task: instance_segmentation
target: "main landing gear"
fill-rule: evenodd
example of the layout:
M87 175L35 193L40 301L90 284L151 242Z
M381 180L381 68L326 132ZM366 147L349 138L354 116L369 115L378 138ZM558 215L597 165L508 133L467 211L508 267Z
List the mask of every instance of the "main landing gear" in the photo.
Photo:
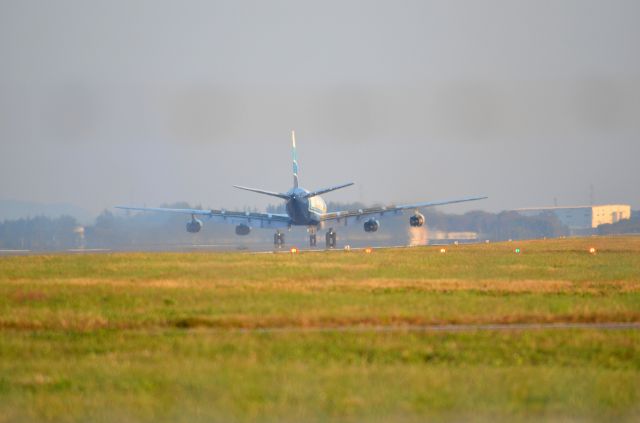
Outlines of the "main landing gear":
M274 246L279 249L280 249L283 247L285 240L284 233L277 231L274 235Z
M332 249L336 248L337 242L337 235L336 231L331 227L326 233L326 249ZM284 234L278 230L274 235L274 247L278 249L283 248L285 242L285 238ZM315 247L317 244L317 232L316 228L309 228L309 243L310 247Z
M336 247L337 235L333 228L331 228L327 231L326 236L326 248L329 249L333 249Z
M316 227L311 226L308 228L309 238L309 243L310 247L315 247L317 243L317 231Z

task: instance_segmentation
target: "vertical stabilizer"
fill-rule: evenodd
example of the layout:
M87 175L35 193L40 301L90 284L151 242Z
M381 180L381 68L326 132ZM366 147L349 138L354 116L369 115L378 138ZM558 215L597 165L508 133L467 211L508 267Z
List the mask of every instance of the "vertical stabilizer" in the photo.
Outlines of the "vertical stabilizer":
M294 188L298 188L298 166L296 149L295 132L294 130L291 131L292 143L292 150L293 172L293 186Z

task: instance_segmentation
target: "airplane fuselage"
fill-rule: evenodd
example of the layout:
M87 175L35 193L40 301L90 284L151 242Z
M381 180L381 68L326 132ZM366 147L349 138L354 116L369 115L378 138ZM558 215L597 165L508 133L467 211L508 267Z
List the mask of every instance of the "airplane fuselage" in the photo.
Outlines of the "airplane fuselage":
M320 196L315 196L308 198L304 196L310 192L303 188L297 187L299 188L293 188L286 193L291 197L286 204L286 212L291 219L291 223L294 225L314 226L320 223L322 214L326 213L327 209L326 204Z

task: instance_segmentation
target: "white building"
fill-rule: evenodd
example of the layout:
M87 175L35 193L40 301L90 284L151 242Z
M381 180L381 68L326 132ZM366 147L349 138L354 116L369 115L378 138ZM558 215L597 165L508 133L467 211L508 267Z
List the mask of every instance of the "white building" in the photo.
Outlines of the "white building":
M611 224L631 217L631 209L630 205L616 204L610 205L577 206L563 207L550 207L530 208L516 209L517 212L525 216L536 216L545 213L551 213L555 214L562 224L566 225L575 234L585 234L592 233L595 228L602 224Z

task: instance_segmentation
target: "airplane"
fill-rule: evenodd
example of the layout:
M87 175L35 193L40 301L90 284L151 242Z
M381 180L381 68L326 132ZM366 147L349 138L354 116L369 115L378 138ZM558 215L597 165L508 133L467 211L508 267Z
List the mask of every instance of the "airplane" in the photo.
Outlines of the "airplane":
M365 218L363 225L364 232L375 233L380 227L380 222L376 217L401 214L408 209L414 211L408 222L411 227L420 227L424 225L425 219L418 209L436 206L480 200L489 198L485 196L473 197L442 201L420 202L410 204L385 206L333 212L327 212L327 205L320 195L350 186L355 183L351 182L311 191L307 190L299 186L298 165L296 147L295 131L292 132L293 187L286 192L277 192L236 185L232 185L236 188L275 197L286 201L286 214L246 212L219 210L156 208L124 206L116 206L116 208L125 210L191 214L191 219L186 225L187 232L196 233L202 229L204 223L200 218L236 225L235 233L241 236L248 235L253 227L277 229L274 238L274 246L281 249L284 244L284 233L280 230L286 228L290 230L292 226L304 226L308 227L310 247L315 247L317 241L316 234L318 230L329 226L326 235L326 248L336 248L337 232L332 228L342 223L346 226L353 221L360 222Z

